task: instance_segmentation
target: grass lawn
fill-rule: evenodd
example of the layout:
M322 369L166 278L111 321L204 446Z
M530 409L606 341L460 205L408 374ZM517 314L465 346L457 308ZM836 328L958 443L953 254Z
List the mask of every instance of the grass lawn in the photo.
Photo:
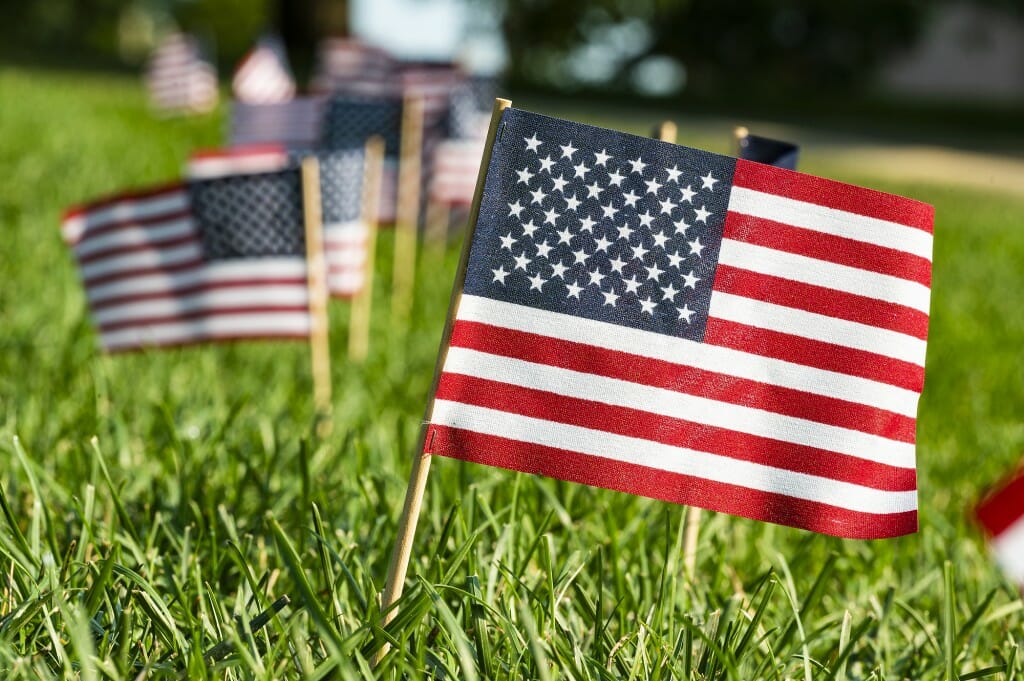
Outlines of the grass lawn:
M869 168L840 174L827 155L807 152L804 169L929 201L937 209L931 338L918 435L921 531L912 537L874 542L840 540L705 512L695 581L685 580L681 562L682 507L443 459L434 462L401 614L381 631L378 603L441 331L458 250L422 259L413 319L404 333L387 328L390 234L381 242L374 344L364 367L344 362L347 305L331 303L335 433L324 439L313 434L308 352L304 343L241 343L110 357L98 353L74 265L58 234L59 214L65 206L110 191L173 178L191 148L217 145L225 131L222 115L162 122L149 114L136 81L120 77L10 69L0 72L0 424L0 585L0 679L279 678L612 679L1024 679L1024 602L989 560L968 512L981 490L1018 462L1024 444L1024 196L947 185L901 183ZM588 119L644 132L654 122L637 113ZM691 136L681 120L681 141L725 148L726 139ZM397 645L373 672L368 660L386 639ZM255 618L283 596L289 601L274 618Z

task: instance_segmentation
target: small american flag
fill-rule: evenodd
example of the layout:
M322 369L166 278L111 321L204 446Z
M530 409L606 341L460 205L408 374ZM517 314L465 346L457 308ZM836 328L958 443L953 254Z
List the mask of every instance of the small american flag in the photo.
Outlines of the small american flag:
M364 164L363 149L346 149L319 153L322 214L324 225L324 251L327 268L328 287L333 296L345 298L353 296L363 289L367 273L367 250L369 231L362 214L362 195ZM205 179L247 173L273 172L298 166L302 157L311 152L290 150L280 145L257 145L253 146L198 151L192 155L186 168L186 176L192 179Z
M228 139L232 146L263 144L281 144L290 148L310 148L319 145L324 114L325 98L321 96L297 96L285 102L270 104L251 104L235 101L232 106Z
M218 100L218 88L216 71L212 65L203 58L198 42L194 37L172 32L161 42L149 60L146 71L146 84L153 107L160 112L174 114L207 112L215 108Z
M508 108L501 117L451 336L429 420L425 452L569 480L845 537L877 538L917 531L915 436L917 402L923 385L930 291L933 208L922 203L772 167Z
M233 94L237 101L253 104L271 104L289 101L295 94L295 83L288 65L287 56L283 46L279 40L271 38L264 38L251 50L245 56L236 69L232 79Z
M983 499L976 511L976 515L988 538L990 548L996 560L1008 577L1024 589L1024 468L1021 468L1010 478L1001 484Z
M328 38L319 44L317 66L312 83L313 89L322 92L330 92L340 89L353 82L374 82L383 83L392 80L398 62L385 51L357 40L346 38Z
M142 192L121 194L69 210L63 218L62 232L78 263L90 309L103 349L114 351L230 339L307 337L310 325L299 170L277 172L223 177L179 183Z
M792 170L796 170L799 156L799 146L789 142L748 134L739 138L739 158L747 160Z
M434 201L451 206L466 206L471 205L485 144L483 139L449 139L438 143L434 148L432 167L429 179L429 198Z

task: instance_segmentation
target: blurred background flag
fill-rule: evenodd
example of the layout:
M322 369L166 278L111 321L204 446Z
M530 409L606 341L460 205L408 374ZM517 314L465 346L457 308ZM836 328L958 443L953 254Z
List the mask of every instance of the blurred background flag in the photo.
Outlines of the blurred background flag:
M287 55L280 40L268 36L262 38L245 56L236 69L232 79L232 90L236 101L254 104L268 104L289 101L295 94L295 83L288 65Z
M1024 589L1024 468L1020 468L1014 475L988 494L977 507L976 516L986 533L991 551L1000 567L1004 570L1009 578Z
M347 298L353 296L363 289L367 275L367 253L368 227L363 220L362 197L364 170L364 153L361 147L316 153L320 169L320 191L324 232L324 252L327 269L327 284L332 296ZM271 172L297 167L302 158L314 152L307 150L289 150L279 145L254 145L250 146L198 151L192 155L186 167L186 175L193 180L247 173Z
M138 192L121 194L69 210L63 218L62 232L78 263L92 317L99 332L101 345L109 351L243 338L303 338L310 330L300 177L297 168L275 172L195 180Z
M472 201L484 148L484 139L447 139L440 142L434 147L429 182L428 200L454 207L468 207Z
M507 108L492 152L461 295L456 299L452 332L430 414L424 451L638 494L844 537L877 538L915 532L917 527L915 431L918 398L923 384L930 290L933 209L923 203L772 167Z
M298 96L284 102L265 104L252 104L237 101L233 103L230 118L228 139L231 146L245 146L257 144L280 144L290 148L311 148L317 146L320 141L325 99L321 96Z
M194 37L175 32L163 39L151 56L146 71L146 84L153 107L160 112L172 114L202 113L212 110L218 102L218 87L216 70L210 62L204 59L198 42Z
M396 60L385 51L353 38L336 37L322 40L318 48L317 65L312 84L314 91L330 92L340 89L353 82L386 83L393 80L397 64Z
M797 170L799 150L799 145L788 142L750 134L746 128L737 128L736 136L739 152L738 157L742 159L770 165L791 170Z

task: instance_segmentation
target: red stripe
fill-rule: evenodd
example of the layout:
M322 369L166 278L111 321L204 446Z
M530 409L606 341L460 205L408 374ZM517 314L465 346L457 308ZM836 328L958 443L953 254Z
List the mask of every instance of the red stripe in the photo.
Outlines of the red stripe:
M999 486L996 490L990 493L978 506L976 510L976 516L990 536L997 536L1001 534L1024 516L1024 469L1013 478Z
M87 288L117 281L157 274L169 274L184 271L202 265L205 261L199 258L183 262L146 268L138 268L115 272L84 279L84 283Z
M199 240L192 233L187 235L174 237L163 241L154 241L146 243L121 246L116 246L103 250L96 251L83 256L78 257L80 265L85 265L96 261L128 254L146 251L156 251L166 248L172 248L191 243L200 244Z
M761 274L720 264L715 273L714 290L723 292L885 329L927 340L929 318L927 314L908 307L871 298L774 276Z
M178 288L171 286L164 290L145 293L136 293L113 297L90 303L90 307L94 310L102 310L110 307L137 302L173 297L181 297L213 290L227 288L242 288L268 286L307 286L307 278L278 278L276 279L251 279L211 282L206 282Z
M118 322L112 322L99 325L99 329L104 332L109 332L132 327L142 327L165 323L192 321L198 319L211 318L228 315L241 314L268 314L279 313L308 312L308 306L293 306L249 306L209 308L156 317L147 317L135 318Z
M540 364L616 379L748 407L854 430L909 443L915 442L915 419L858 403L809 393L614 350L458 319L453 328L451 345Z
M62 216L62 221L125 201L145 199L184 190L184 186L180 181L169 184L138 190L109 195L84 204L78 204L67 209Z
M707 324L705 342L746 352L770 357L799 364L869 379L889 384L919 393L923 390L924 368L911 363L865 351L832 344L710 317Z
M565 424L631 437L815 476L888 491L908 491L916 489L916 473L914 469L899 468L827 450L785 442L644 411L458 374L443 373L436 394L438 398Z
M934 208L927 204L891 194L864 188L750 161L737 159L733 180L734 185L869 217L893 222L920 229L929 233L933 232Z
M931 262L925 258L877 245L797 227L757 217L731 212L727 212L723 234L724 238L748 243L908 280L930 287L932 267Z
M144 352L151 349L166 349L186 347L205 342L237 342L268 339L279 340L306 340L309 334L289 332L267 332L258 334L240 334L236 333L226 334L207 333L187 339L170 341L150 342L139 344L121 346L114 348L105 347L105 351L109 354L119 354L139 352Z
M426 452L522 472L537 474L680 504L692 505L762 521L782 524L845 538L883 538L912 533L917 530L917 511L888 514L867 514L819 503L641 466L444 426L432 425L428 432Z

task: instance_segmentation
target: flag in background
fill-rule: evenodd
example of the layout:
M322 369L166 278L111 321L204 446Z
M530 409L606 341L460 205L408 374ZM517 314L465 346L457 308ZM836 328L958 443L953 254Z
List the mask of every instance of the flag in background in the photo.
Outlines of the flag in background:
M218 99L217 75L213 65L203 58L198 42L194 37L172 32L159 44L148 62L145 79L152 105L158 111L171 114L202 113L212 110L216 106Z
M933 208L913 200L639 137L509 109L502 114L451 338L429 421L424 451L594 485L845 537L876 538L915 532L917 525L915 435L917 402L923 385L930 291Z
M739 137L739 158L791 170L796 170L799 156L799 146L792 143L750 134Z
M62 232L78 263L90 311L104 350L113 351L231 339L307 337L310 324L299 170L287 170L278 172L229 176L191 181L133 193L120 194L69 210L63 218Z
M448 139L440 142L434 147L429 182L429 199L451 206L465 207L471 205L485 145L485 139Z
M322 217L324 225L324 253L326 262L328 287L332 295L338 297L351 297L363 289L367 274L368 225L363 221L362 196L364 165L364 153L362 147L319 153ZM257 145L253 146L198 151L190 157L186 170L186 177L200 179L247 173L269 172L298 167L303 157L311 152L303 150L289 150L279 145Z
M232 105L228 134L229 144L233 146L243 146L261 144L279 144L291 148L311 148L319 145L325 101L323 96L299 96L284 102L269 104L252 104L235 101Z
M317 66L311 85L315 91L328 93L344 88L347 84L355 82L384 83L391 81L397 68L397 61L385 51L354 39L344 38L331 38L321 41L318 49Z
M269 104L289 101L295 94L295 83L288 65L287 55L283 45L277 38L264 37L245 56L236 68L232 80L233 95L237 101L253 104Z
M999 485L984 498L976 509L976 516L986 533L990 549L997 562L1011 580L1024 588L1024 468L1021 468L1011 477Z

